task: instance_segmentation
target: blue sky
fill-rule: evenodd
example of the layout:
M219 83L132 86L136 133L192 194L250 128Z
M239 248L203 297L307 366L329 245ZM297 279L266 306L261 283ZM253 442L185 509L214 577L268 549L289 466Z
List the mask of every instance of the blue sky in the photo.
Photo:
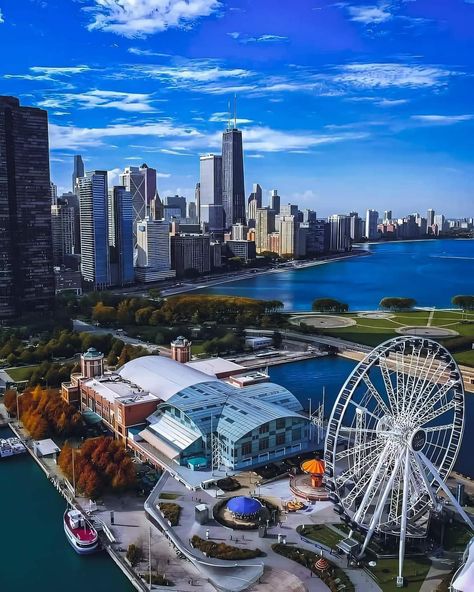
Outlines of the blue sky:
M474 0L385 0L379 1L269 0L0 0L0 93L19 96L24 104L41 105L49 111L52 179L64 190L70 189L71 155L81 152L88 168L109 169L112 179L123 166L146 163L158 169L160 195L179 193L192 198L199 173L199 153L220 151L220 135L226 123L228 102L237 93L239 126L244 132L247 192L256 181L267 191L277 187L283 200L315 209L322 215L366 208L392 209L396 215L433 208L450 216L474 216L474 82Z

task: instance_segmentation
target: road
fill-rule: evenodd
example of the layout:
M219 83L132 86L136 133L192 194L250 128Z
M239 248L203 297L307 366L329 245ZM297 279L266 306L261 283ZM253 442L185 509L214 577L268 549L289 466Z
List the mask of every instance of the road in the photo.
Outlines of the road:
M99 334L110 334L126 343L131 345L144 347L146 349L151 353L159 353L170 358L170 351L168 348L140 340L123 334L123 333L112 328L98 327L89 323L77 319L73 321L73 327L76 332L87 332Z

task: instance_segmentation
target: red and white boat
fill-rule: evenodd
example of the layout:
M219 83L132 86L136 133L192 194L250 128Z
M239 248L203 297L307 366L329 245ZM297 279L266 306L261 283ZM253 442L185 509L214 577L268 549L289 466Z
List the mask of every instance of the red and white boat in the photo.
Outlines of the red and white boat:
M89 554L98 550L99 542L98 533L86 519L82 513L75 509L68 509L64 514L64 529L68 539L75 551L79 554Z

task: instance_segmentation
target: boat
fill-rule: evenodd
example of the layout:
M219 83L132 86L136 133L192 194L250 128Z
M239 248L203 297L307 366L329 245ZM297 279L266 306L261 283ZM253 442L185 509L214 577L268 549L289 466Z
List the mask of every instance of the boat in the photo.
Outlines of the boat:
M26 453L27 449L23 443L19 438L15 437L5 438L0 439L0 458L4 458Z
M67 538L74 549L77 553L83 555L92 553L98 550L99 546L99 540L97 531L87 520L79 510L74 508L65 510L63 521L64 521L64 530Z

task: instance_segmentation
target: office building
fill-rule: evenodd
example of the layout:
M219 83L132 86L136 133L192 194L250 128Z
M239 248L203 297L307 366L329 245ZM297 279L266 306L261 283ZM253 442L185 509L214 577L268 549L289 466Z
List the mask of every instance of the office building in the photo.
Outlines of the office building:
M137 259L135 271L136 277L138 281L146 283L174 277L175 273L171 268L169 224L163 220L155 220L147 218L138 222L137 229Z
M385 211L384 212L383 223L385 224L392 221L392 210L387 210Z
M201 206L201 212L200 223L207 232L217 236L223 235L224 229L224 210L222 205L205 204Z
M430 208L427 212L427 226L430 227L434 225L435 223L435 210Z
M74 166L72 176L72 192L76 194L77 184L77 178L84 177L85 173L84 164L81 155L74 155Z
M280 236L279 251L279 255L293 258L297 257L304 256L306 252L305 237L305 230L300 234L300 226L296 216L284 216L280 215L278 218L278 226L277 230Z
M350 218L350 237L352 242L360 242L364 234L365 228L365 221L359 217L358 212L352 212L349 214Z
M267 239L269 234L275 231L275 215L274 211L267 208L258 208L256 214L255 238L257 254L268 250Z
M378 211L369 208L366 212L365 233L365 237L369 240L375 240L379 238L378 229L378 218L379 214Z
M306 234L305 238L306 242L306 255L312 257L320 255L328 251L329 249L329 230L328 223L323 219L317 219L317 218L300 224L300 229L306 229Z
M186 217L187 206L186 203L186 198L178 195L170 196L165 197L164 202L165 214L166 216L166 208L173 209L178 209L179 213L177 217L184 220Z
M192 201L189 201L187 207L187 218L190 223L197 223L199 222L197 212L196 202Z
M25 313L44 312L52 310L54 295L54 285L51 231L51 204L49 163L48 124L46 111L37 108L21 106L17 98L0 95L0 320L11 318Z
M200 171L199 194L199 205L222 205L222 156L211 154L200 156Z
M109 287L111 282L110 273L108 226L108 192L107 171L93 171L86 173L85 177L78 178L77 183L79 196L80 212L81 244L81 272L84 280L92 290L100 290Z
M110 264L111 284L115 286L123 286L133 284L135 277L133 264L134 252L133 229L133 209L131 193L122 186L114 186L109 192L109 249Z
M280 202L281 200L277 190L275 189L271 191L270 202L270 209L274 211L276 215L280 214Z
M211 261L210 236L207 234L178 234L171 237L171 266L176 272L176 276L180 278L200 274L209 273L211 269Z
M246 240L248 231L248 226L239 223L233 225L231 231L231 236L232 240Z
M75 211L73 207L69 206L63 198L58 198L55 204L51 206L51 231L53 247L53 264L56 266L64 265L66 255L72 255L76 253L76 249L75 242L76 238L75 217Z
M131 194L132 198L134 225L133 223L134 243L135 246L137 241L136 228L138 222L148 216L151 202L155 197L157 193L156 170L144 164L139 167L130 166L125 168L124 172L120 176L120 185L125 187Z
M232 239L233 240L226 241L225 245L230 253L232 257L238 257L244 261L247 262L256 258L255 241L236 239L237 240Z
M229 128L223 133L222 148L222 203L224 207L225 217L225 227L229 228L234 224L238 222L245 222L245 197L244 174L242 132L236 128L234 123L234 128Z
M262 190L260 184L253 184L253 190L248 199L247 214L247 222L249 226L254 227L256 218L256 210L262 207Z
M351 216L340 214L336 214L328 217L330 237L329 244L330 251L335 252L345 252L351 250Z
M298 213L298 207L297 205L289 204L284 204L280 206L280 210L279 215L283 217L284 216L292 216L297 217Z

